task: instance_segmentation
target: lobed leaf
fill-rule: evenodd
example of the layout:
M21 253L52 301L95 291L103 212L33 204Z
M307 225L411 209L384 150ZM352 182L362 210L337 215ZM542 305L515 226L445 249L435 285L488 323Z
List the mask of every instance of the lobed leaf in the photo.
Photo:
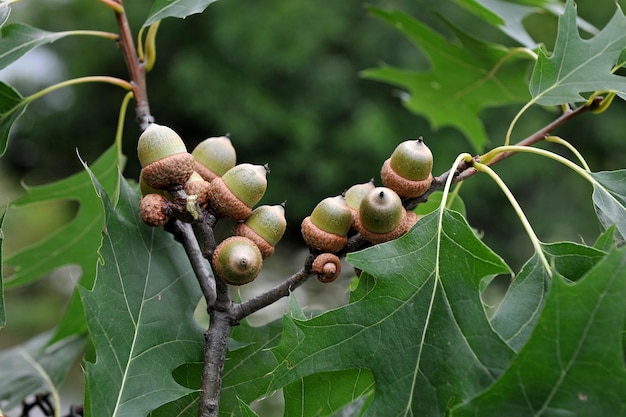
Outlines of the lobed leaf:
M157 21L170 17L181 18L185 18L190 15L194 14L201 13L212 3L217 0L156 0L150 11L147 19L143 25L144 27L149 26Z
M517 352L524 346L534 329L543 309L550 287L551 279L538 256L534 254L531 258L522 268L511 284L498 308L491 319L491 324L512 349ZM545 244L541 247L552 266L552 270L571 281L575 281L585 274L600 260L605 256L605 252L586 246L568 242L560 242L552 244Z
M405 106L410 110L427 118L435 128L450 126L457 128L465 135L476 150L481 150L487 142L487 136L479 114L485 108L509 104L526 102L529 97L526 87L526 65L519 65L519 56L509 54L511 51L502 46L483 42L457 30L455 34L461 43L452 43L422 23L401 12L370 8L371 13L399 30L424 52L430 61L431 70L423 72L418 72L396 68L388 65L383 65L379 68L366 70L362 74L367 78L390 83L406 90L406 94L402 96ZM513 62L517 65L509 65Z
M315 373L351 369L368 369L373 373L375 381L375 395L364 416L443 415L449 406L460 399L473 397L491 385L506 368L514 354L492 328L487 318L479 295L481 283L497 274L510 272L506 264L480 241L458 213L446 210L442 214L435 212L423 217L409 233L401 238L348 256L349 261L364 272L350 304L307 320L285 317L282 341L273 351L278 361L271 388L275 389Z
M530 84L530 91L535 102L545 106L586 101L582 93L610 90L616 91L622 98L626 98L626 78L612 73L612 69L618 62L620 55L626 46L626 18L619 7L607 25L596 35L589 39L582 39L578 31L575 5L573 0L568 0L565 7L564 14L560 17L557 37L553 53L549 56L543 48L539 50L539 56L532 73Z
M51 332L41 334L15 347L0 351L0 368L2 372L2 378L0 378L0 402L6 410L11 410L20 405L25 398L38 394L57 392L68 371L84 350L86 338L82 336L72 336L50 344Z
M138 209L140 193L122 180L120 200L115 209L100 185L95 183L105 207L106 222L100 254L102 258L92 290L80 288L90 334L95 348L96 360L86 364L86 396L89 400L87 416L143 416L162 405L189 394L192 390L177 383L172 375L173 371L184 364L202 361L203 347L203 332L193 318L194 309L201 295L200 290L182 247L165 230L147 227L140 219Z
M622 332L624 328L626 289L626 253L624 249L614 251L602 260L580 280L573 284L558 275L553 279L544 309L529 340L512 362L510 367L495 384L483 393L454 410L451 415L455 417L474 416L529 416L552 415L621 416L626 414L626 368L624 362Z
M617 239L623 242L626 240L626 170L618 170L616 171L608 171L593 173L589 173L595 180L593 193L592 197L597 216L602 224L606 229L615 224L616 231L615 234Z

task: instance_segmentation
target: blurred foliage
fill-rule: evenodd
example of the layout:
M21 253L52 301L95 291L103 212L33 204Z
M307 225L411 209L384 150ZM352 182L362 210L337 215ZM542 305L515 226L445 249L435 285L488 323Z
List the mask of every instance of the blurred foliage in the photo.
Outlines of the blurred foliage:
M339 194L350 185L379 177L378 168L402 139L423 135L435 156L435 175L448 169L457 154L472 148L455 129L432 131L425 120L406 111L391 86L362 79L358 72L383 62L410 69L426 69L429 63L399 32L367 14L363 1L345 0L340 2L224 0L212 4L204 14L163 21L158 33L156 67L148 76L149 100L157 122L171 126L183 136L190 149L205 137L230 133L241 162L268 163L272 170L264 203L274 204L287 199L288 236L300 246L299 223L323 197ZM2 163L14 175L32 184L66 176L82 168L75 152L90 163L113 142L122 90L97 84L60 91L32 104L20 121ZM598 229L590 199L591 187L566 169L534 156L520 155L496 167L518 198L542 240L595 238ZM485 240L516 268L532 251L518 220L499 190L486 178L475 177L461 188L470 223L485 234ZM25 95L58 80L85 75L108 74L126 78L124 62L113 42L75 36L42 50L58 58L41 85L29 78L11 82ZM572 141L583 153L594 171L626 167L626 145L620 132L626 106L618 99L608 111L598 116L587 114L554 133ZM12 17L47 30L85 29L116 30L113 13L99 2L33 2L17 3ZM451 36L441 16L460 24L474 36L516 45L493 27L475 25L475 18L452 2L375 0L369 3L382 8L399 8L424 20L447 36ZM493 145L500 144L517 107L486 110L483 116ZM556 110L534 109L524 116L514 133L514 141L534 132L557 116ZM530 32L550 49L556 32L556 17L548 15L533 15L526 20ZM591 23L601 27L614 12L615 3L609 0L579 5L579 14ZM125 175L136 178L140 169L134 151L139 130L132 114L126 122L124 152L130 157ZM152 2L140 0L125 2L136 33ZM511 214L493 222L495 211Z

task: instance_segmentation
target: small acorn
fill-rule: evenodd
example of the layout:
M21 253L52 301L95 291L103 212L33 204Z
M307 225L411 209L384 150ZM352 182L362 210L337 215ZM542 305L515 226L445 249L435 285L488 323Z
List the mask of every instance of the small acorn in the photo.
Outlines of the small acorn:
M346 202L344 196L339 196L326 198L316 205L310 216L304 219L301 226L302 235L308 246L314 249L326 252L336 252L342 249L347 243L347 236L353 221L352 214Z
M335 254L329 253L322 253L315 258L312 265L312 271L316 274L319 281L325 283L329 283L335 281L341 272L341 261Z
M259 248L264 259L272 255L274 251L274 247L282 237L286 229L285 208L284 203L279 205L262 205L253 210L250 216L243 222L236 224L233 230L233 235L244 236L253 241Z
M359 209L359 214L356 220L355 227L365 239L376 244L394 239L406 233L414 223L415 217L408 217L401 200L397 193L386 187L376 187L367 194L362 200Z
M141 218L146 225L153 227L159 227L164 226L173 214L171 203L163 194L151 193L142 197L139 207Z
M253 206L259 202L265 193L267 186L267 182L266 175L269 171L267 165L254 165L246 163L237 165L229 170L221 176L210 182L209 199L211 207L221 216L230 218L234 220L243 220L250 216Z
M374 179L372 178L371 180L365 183L353 185L347 190L344 193L345 200L348 206L351 210L354 218L358 217L358 212L361 201L365 195L375 188Z
M195 195L197 203L200 207L205 208L207 207L209 200L208 201L209 189L209 182L205 181L203 177L198 173L194 171L185 184L183 188L186 194L189 196Z
M381 170L381 178L384 185L393 190L399 195L403 197L418 197L425 193L431 185L433 177L432 176L433 157L430 150L425 144L422 137L415 140L408 140L401 143L395 149L390 158L385 161Z
M195 159L195 170L207 181L211 181L216 178L221 176L236 165L236 152L228 136L221 136L217 137L211 137L204 140L197 145L191 153Z
M178 134L168 127L152 123L140 136L137 147L137 154L142 167L142 177L146 184L154 189L166 190L174 186L184 184L191 175L193 171L195 161L192 155L188 153L184 143Z
M259 249L250 239L240 236L231 236L220 243L216 248L213 254L211 263L217 277L228 284L235 285L242 285L251 282L257 277L261 270L263 262L261 253Z

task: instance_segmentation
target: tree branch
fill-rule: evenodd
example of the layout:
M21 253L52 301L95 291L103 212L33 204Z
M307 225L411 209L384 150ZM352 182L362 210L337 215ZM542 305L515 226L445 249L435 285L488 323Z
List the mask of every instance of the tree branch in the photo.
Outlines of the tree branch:
M135 101L135 105L137 121L142 131L146 129L150 123L154 122L154 118L151 114L148 102L144 64L139 60L129 23L124 9L122 0L109 0L108 3L116 3L120 6L117 8L110 6L114 9L119 32L119 45L121 50L130 76L130 80Z

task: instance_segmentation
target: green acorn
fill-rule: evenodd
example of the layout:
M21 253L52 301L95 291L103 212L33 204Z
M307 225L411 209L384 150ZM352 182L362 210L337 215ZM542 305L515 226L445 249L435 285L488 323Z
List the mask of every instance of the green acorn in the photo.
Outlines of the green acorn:
M209 200L211 206L219 215L236 220L243 220L250 216L253 206L259 202L265 193L267 186L267 181L266 176L269 171L268 166L256 165L245 163L237 165L229 170L221 177L210 182Z
M252 281L257 277L261 270L263 263L263 259L260 250L250 239L240 236L231 236L220 243L215 250L212 257L212 266L217 277L228 284L235 285L243 285Z
M431 151L425 144L421 136L419 139L404 141L397 146L390 158L385 161L381 170L381 177L383 184L387 187L392 189L399 195L403 197L419 197L429 188L432 182L432 175L433 157Z
M413 216L409 219L398 194L392 190L386 187L376 187L367 194L362 200L359 209L359 214L357 218L355 226L364 238L373 243L379 243L397 238L408 231L414 218Z
M244 236L253 241L259 248L264 259L272 255L274 251L274 247L282 237L286 229L285 208L284 203L279 205L265 205L257 207L245 221L237 224L233 230L233 235Z
M211 181L216 178L221 176L236 165L236 152L228 136L222 136L218 137L211 137L202 141L195 147L191 153L196 160L195 169L206 181Z
M347 235L353 222L352 213L343 196L325 198L315 207L310 216L306 217L303 221L301 227L302 236L309 247L325 252L336 252L342 249L347 243Z
M140 136L137 147L137 154L142 167L141 175L147 186L160 190L167 190L172 187L184 184L193 172L195 160L192 155L188 153L184 143L178 134L168 127L152 123Z

